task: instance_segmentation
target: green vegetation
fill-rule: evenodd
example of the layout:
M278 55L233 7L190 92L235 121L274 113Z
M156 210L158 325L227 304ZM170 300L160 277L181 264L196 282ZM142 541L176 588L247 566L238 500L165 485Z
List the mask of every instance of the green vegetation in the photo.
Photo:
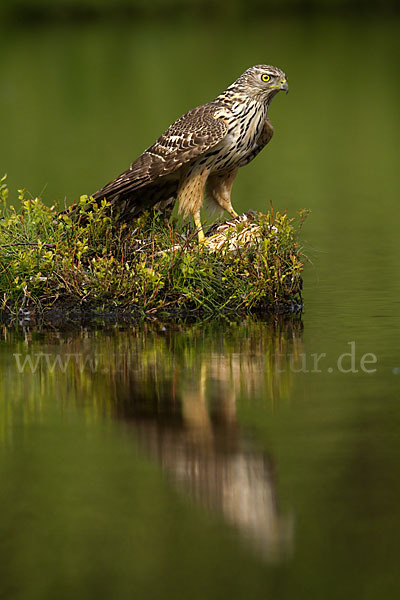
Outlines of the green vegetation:
M301 273L303 268L302 255L293 221L285 214L275 213L272 209L268 215L258 215L219 234L218 250L209 243L199 248L196 233L178 226L176 222L166 225L160 217L147 214L129 225L118 222L118 216L106 201L99 205L84 195L75 209L60 213L55 206L48 207L39 199L25 199L23 190L19 190L20 210L8 205L8 190L4 176L0 181L1 218L0 223L0 279L1 309L16 314L20 311L77 308L83 310L124 311L135 317L178 317L211 318L219 315L248 314L260 311L289 310L301 303ZM301 213L300 225L307 214Z

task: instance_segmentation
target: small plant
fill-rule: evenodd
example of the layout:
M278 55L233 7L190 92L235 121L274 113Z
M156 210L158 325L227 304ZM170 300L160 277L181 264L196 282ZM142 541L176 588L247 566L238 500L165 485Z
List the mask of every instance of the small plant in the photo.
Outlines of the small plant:
M146 214L128 225L120 222L108 202L97 203L84 195L74 209L60 213L55 206L46 206L40 199L26 200L20 189L21 209L17 211L8 201L8 190L4 176L0 181L0 296L2 310L16 311L20 308L38 310L75 305L85 309L128 311L138 317L209 318L221 315L233 315L275 310L283 306L290 307L301 302L301 273L303 269L302 254L293 219L272 210L266 215L255 215L248 221L259 232L246 240L245 222L229 228L216 250L210 243L199 247L196 235L178 228L176 223L166 225L158 215ZM237 241L232 251L232 236Z

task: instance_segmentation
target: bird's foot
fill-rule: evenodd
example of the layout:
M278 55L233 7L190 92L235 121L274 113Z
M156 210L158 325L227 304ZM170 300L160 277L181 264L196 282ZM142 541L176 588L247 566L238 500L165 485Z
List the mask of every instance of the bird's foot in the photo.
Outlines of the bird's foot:
M198 239L199 245L203 244L205 241L205 237L203 229L202 228L198 230Z
M193 215L193 219L195 224L198 236L199 245L205 242L205 237L200 218L200 210Z

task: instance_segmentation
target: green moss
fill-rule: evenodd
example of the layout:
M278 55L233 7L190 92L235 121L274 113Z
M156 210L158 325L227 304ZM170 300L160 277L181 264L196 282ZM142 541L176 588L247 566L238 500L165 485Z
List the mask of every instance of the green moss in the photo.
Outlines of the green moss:
M212 251L211 243L199 247L196 234L178 227L176 222L166 225L160 217L147 214L129 225L120 223L116 214L106 201L99 205L85 195L73 212L59 213L55 206L48 207L39 199L25 200L23 190L19 190L21 206L19 211L8 205L8 191L4 177L0 181L1 218L0 223L0 277L1 309L16 312L22 308L46 309L76 304L83 308L131 311L136 316L211 318L220 315L247 314L260 311L271 311L301 303L301 273L303 269L303 258L296 228L292 219L271 209L270 214L251 217L249 222L257 225L258 237L237 242L235 251L228 251L233 239L244 233L245 223L228 228L217 251ZM300 218L300 226L304 218L304 212Z

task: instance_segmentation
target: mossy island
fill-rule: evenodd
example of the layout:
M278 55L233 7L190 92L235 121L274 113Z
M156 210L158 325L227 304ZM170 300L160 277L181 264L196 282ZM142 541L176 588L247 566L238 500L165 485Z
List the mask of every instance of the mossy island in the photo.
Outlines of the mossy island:
M0 181L0 268L1 315L3 319L50 319L53 313L77 316L82 313L123 315L136 320L148 318L164 320L204 319L284 312L295 312L301 309L302 274L305 258L299 239L300 230L308 211L300 211L297 220L270 208L267 214L249 213L209 227L204 244L199 245L196 231L174 219L169 224L158 214L151 212L128 224L121 222L115 209L106 201L98 203L84 195L72 209L60 211L56 205L48 206L40 198L26 199L24 190L19 191L20 210L16 210L9 202L9 195L5 176Z

